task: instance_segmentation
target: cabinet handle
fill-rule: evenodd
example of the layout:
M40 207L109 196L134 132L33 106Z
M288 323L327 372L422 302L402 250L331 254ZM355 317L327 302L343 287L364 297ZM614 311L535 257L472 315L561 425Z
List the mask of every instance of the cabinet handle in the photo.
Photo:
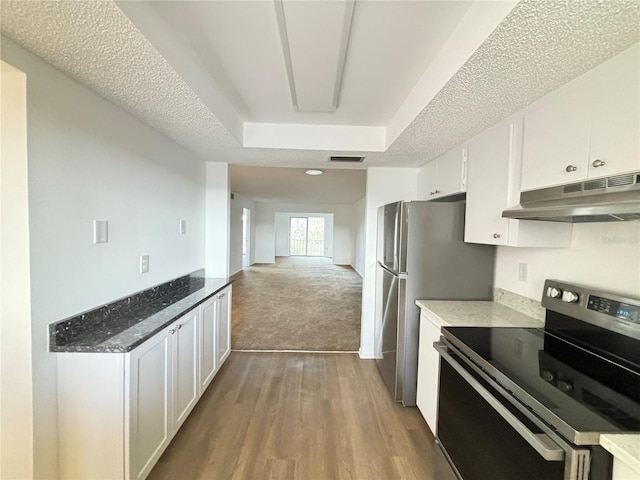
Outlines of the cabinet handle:
M594 168L598 168L604 166L605 166L605 161L599 159L595 159L597 160L593 161L592 165Z
M494 233L493 236L494 239L496 239L500 238L500 234L496 233Z
M179 329L181 329L182 324L176 324L175 327L169 330L168 329L168 333L172 335L176 333Z
M565 167L566 172L573 172L577 170L577 166L573 165L567 165L566 169Z
M220 294L215 298L220 299L221 299L225 296L224 294Z

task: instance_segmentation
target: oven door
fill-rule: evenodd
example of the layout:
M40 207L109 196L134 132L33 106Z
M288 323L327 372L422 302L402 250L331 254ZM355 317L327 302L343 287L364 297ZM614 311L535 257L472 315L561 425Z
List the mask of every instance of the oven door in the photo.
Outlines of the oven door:
M506 398L497 390L502 388L453 348L437 341L434 345L442 359L441 363L437 429L439 443L460 477L465 480L510 480L521 478L532 480L589 480L590 450L574 447L555 434L521 404L522 411Z

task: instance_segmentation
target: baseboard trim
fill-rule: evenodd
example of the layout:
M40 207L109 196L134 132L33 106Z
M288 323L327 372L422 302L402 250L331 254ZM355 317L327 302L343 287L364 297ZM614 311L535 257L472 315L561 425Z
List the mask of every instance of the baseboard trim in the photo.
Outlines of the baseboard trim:
M363 350L362 349L357 352L358 353L360 358L363 359L375 359L375 355L373 351L369 351Z
M358 354L358 351L333 351L301 350L271 350L249 349L231 349L232 352L258 353L303 353L326 354Z

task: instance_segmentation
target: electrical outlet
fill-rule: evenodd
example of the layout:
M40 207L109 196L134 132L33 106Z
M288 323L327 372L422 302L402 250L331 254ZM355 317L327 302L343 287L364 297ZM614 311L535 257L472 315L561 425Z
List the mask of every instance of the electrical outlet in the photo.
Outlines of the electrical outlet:
M140 256L140 272L141 274L150 272L149 271L149 256L150 255L146 254Z
M528 280L528 264L526 263L519 263L518 267L518 280L522 282L527 282Z
M182 219L180 221L180 233L181 235L185 235L186 233L186 220Z

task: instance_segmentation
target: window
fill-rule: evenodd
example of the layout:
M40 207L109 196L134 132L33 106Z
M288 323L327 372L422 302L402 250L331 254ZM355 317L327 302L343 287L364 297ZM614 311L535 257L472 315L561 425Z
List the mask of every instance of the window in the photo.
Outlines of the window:
M290 230L289 234L290 240L290 248L289 254L293 256L324 256L325 219L322 217L291 217L290 222Z

